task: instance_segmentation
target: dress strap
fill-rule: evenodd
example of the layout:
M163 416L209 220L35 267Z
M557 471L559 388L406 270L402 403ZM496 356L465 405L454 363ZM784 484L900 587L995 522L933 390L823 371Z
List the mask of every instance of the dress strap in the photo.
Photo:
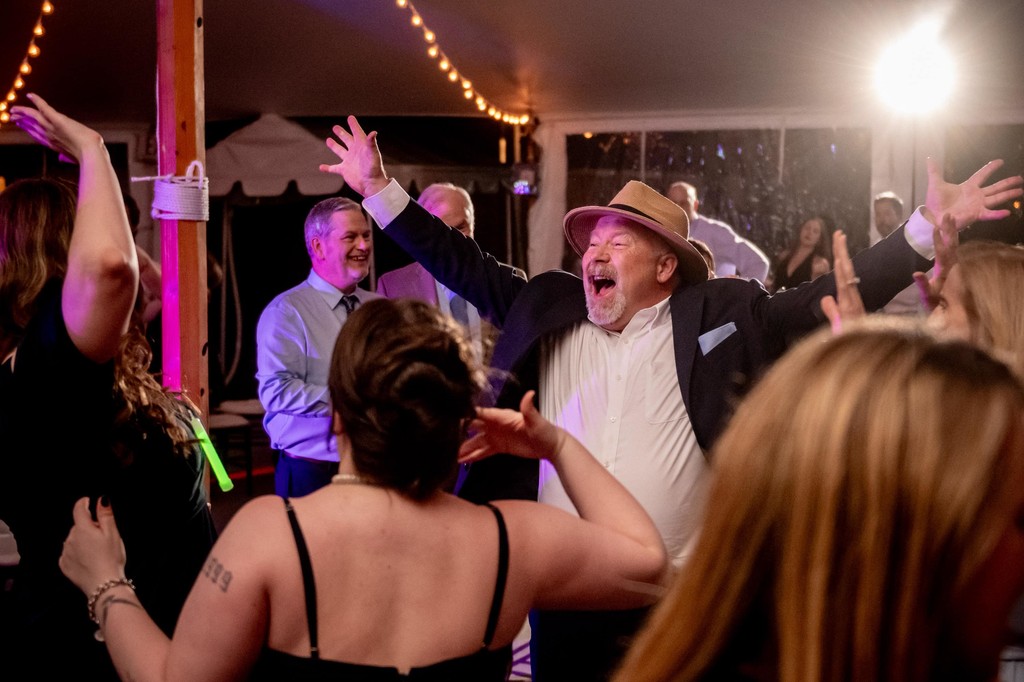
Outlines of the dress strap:
M310 658L319 659L317 620L317 606L315 582L308 551L300 526L289 498L283 497L285 506L298 551L303 580L307 619L310 642Z
M486 649L490 646L494 636L503 602L503 598L506 584L508 569L509 549L507 531L503 517L499 509L490 504L485 504L494 514L497 522L499 546L497 572L495 588L482 647Z

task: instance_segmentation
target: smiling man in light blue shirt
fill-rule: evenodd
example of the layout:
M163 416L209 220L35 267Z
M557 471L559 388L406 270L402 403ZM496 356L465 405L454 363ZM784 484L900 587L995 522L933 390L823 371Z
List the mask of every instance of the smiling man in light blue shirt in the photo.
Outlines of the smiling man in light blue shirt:
M274 298L261 315L257 329L257 375L260 399L266 411L264 425L273 447L281 453L275 468L275 490L278 495L296 497L307 494L327 484L338 469L339 459L331 430L331 415L327 381L332 352L340 329L356 305L379 296L356 286L368 274L372 255L372 232L359 204L345 198L330 198L313 206L305 222L305 239L312 265L309 278Z

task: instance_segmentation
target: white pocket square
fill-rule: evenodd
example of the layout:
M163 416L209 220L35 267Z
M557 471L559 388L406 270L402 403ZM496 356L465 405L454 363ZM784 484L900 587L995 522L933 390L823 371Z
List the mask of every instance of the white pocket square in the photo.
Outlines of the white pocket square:
M701 335L698 339L702 352L705 356L718 345L738 330L734 322L730 322Z

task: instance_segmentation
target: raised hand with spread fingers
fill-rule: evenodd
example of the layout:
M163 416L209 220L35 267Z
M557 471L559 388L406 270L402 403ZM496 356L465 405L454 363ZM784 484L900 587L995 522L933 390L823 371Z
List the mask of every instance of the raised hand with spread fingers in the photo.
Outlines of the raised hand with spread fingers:
M339 157L339 164L322 164L318 167L321 171L340 175L356 192L365 197L375 194L388 184L389 179L384 169L381 155L376 142L376 130L366 134L355 116L349 116L347 120L349 130L338 124L332 129L337 139L331 138L326 139L326 146Z
M943 215L948 214L959 231L978 221L997 220L1009 216L1009 210L995 208L1014 198L1021 196L1024 179L1020 176L1012 176L984 186L985 181L1004 164L1002 160L993 160L986 164L965 181L957 185L944 180L941 169L935 159L929 157L927 161L928 185L923 215L933 225L938 226Z

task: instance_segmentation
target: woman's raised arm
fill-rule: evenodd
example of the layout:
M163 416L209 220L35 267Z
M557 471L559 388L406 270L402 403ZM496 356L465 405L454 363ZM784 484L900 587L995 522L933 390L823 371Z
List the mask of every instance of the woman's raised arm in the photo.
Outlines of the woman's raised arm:
M135 247L126 215L118 181L102 138L98 133L53 109L40 96L29 94L29 98L37 108L13 107L11 111L12 120L38 142L58 152L63 160L78 162L80 168L77 213L69 249L67 272L63 287L62 313L70 338L84 355L97 362L107 361L114 356L128 324L137 292L139 273Z
M600 464L582 444L567 432L543 418L532 404L534 392L530 390L523 398L519 411L482 408L472 426L478 432L464 444L460 452L460 462L472 461L499 452L548 459L554 466L565 490L580 515L580 520L548 504L503 502L502 508L525 517L529 546L537 550L531 560L536 569L544 573L538 585L536 606L543 608L577 608L592 607L621 608L636 607L653 601L660 591L656 586L664 579L668 567L666 551L660 534L652 519L625 487Z

